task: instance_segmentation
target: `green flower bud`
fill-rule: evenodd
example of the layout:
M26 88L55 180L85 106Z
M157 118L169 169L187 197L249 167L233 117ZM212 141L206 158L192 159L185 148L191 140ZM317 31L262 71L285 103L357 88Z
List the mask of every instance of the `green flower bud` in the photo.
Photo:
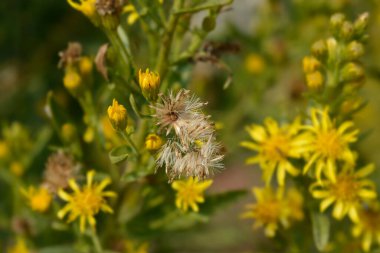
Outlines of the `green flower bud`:
M350 40L352 37L354 33L354 27L352 23L348 21L345 21L342 26L341 28L340 35L341 35L343 39L348 40Z
M324 40L319 40L312 44L311 50L312 54L318 58L321 58L325 56L327 52L327 48L326 43Z
M354 23L354 28L355 34L362 35L365 30L367 27L369 18L369 14L366 12L365 12L358 17Z
M356 41L353 41L349 43L346 48L346 55L347 59L351 60L355 60L362 56L364 53L364 46L360 43Z
M335 61L337 53L337 42L335 38L330 38L326 40L327 49L329 61Z
M343 68L341 72L341 81L346 82L354 82L362 80L365 76L364 74L364 70L362 66L356 63L352 62L348 63L343 67Z
M334 32L338 32L341 28L345 20L345 15L341 13L337 13L333 15L332 15L330 19L330 25L333 31Z
M208 16L204 18L202 24L202 29L207 32L210 32L215 29L216 23L215 17Z

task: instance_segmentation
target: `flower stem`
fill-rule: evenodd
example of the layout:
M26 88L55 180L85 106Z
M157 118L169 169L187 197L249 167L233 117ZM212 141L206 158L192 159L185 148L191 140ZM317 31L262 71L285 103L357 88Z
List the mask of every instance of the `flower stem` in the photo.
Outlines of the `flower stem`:
M91 239L94 246L95 250L96 253L103 253L103 250L98 236L95 230L92 230L90 234Z

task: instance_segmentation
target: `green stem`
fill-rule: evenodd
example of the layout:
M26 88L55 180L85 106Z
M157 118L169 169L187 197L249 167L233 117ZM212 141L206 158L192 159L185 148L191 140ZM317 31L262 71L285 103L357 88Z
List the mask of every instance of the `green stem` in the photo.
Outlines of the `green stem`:
M124 131L119 131L121 135L128 143L131 147L133 151L134 151L136 155L139 155L139 152L137 147L133 141L128 134Z
M166 74L168 70L169 60L169 55L173 38L174 32L175 32L180 15L175 14L175 11L181 8L182 5L184 0L174 0L173 8L169 18L168 24L162 39L162 43L158 54L156 67L156 71L158 71L162 80L164 80Z
M93 243L95 250L96 253L103 253L103 250L98 236L97 235L96 231L94 230L92 230L90 234L91 239Z

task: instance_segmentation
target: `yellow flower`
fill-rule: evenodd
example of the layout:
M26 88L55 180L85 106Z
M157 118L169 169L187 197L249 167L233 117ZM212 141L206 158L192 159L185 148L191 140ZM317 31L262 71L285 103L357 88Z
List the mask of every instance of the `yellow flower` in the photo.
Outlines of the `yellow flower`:
M130 13L127 19L127 23L130 25L134 24L136 21L140 16L136 10L136 9L132 4L129 4L125 5L122 12L125 13Z
M263 58L260 55L252 53L248 55L245 60L245 67L247 70L249 72L253 74L258 74L262 73L265 67L265 63Z
M129 253L148 253L149 245L148 243L140 243L140 244L133 240L126 240L124 241L125 247L125 251L122 252Z
M303 58L303 69L305 73L310 73L315 71L320 67L321 63L314 57L310 56L307 56Z
M29 253L30 251L28 249L24 240L20 238L18 238L16 244L14 246L10 247L7 249L7 253Z
M323 212L331 205L335 203L332 214L334 218L339 220L343 218L347 215L354 221L358 221L358 208L363 201L367 201L376 198L375 184L371 181L363 178L370 174L374 169L374 165L370 164L362 168L355 172L351 167L346 167L336 176L336 181L324 180L315 183L310 186L310 191L313 197L322 200L320 204L320 211Z
M371 203L370 207L366 209L359 211L359 219L354 225L352 230L352 234L356 237L362 237L362 247L365 252L369 251L375 240L380 247L380 205L377 201L376 203Z
M9 149L8 144L4 141L0 141L0 159L6 158L9 154Z
M116 193L111 191L103 191L111 182L110 178L103 179L100 183L93 183L93 178L96 172L92 170L87 173L87 184L80 188L73 178L69 180L69 184L73 192L70 194L66 192L61 189L58 193L59 197L67 202L68 202L58 213L58 217L61 219L65 217L67 213L71 212L68 218L68 222L71 222L79 218L80 222L80 231L83 233L86 227L86 223L89 223L92 229L95 229L96 221L94 217L100 210L109 213L113 213L112 209L106 202L106 197L116 197Z
M76 71L71 68L69 68L66 72L64 76L63 81L64 85L68 90L73 91L77 90L79 88L82 81L80 76Z
M300 128L300 123L298 118L290 125L279 126L277 122L270 118L265 119L264 126L252 124L254 125L247 127L247 130L254 142L247 141L241 142L241 146L248 148L257 152L256 155L247 159L246 164L252 164L259 163L264 172L263 177L266 183L269 184L275 170L277 169L277 181L282 187L285 183L286 172L293 176L297 176L299 174L299 170L288 160L291 158L299 158L303 152L302 148L304 140L302 135L298 135Z
M96 0L78 0L78 2L77 2L73 0L67 0L71 7L81 12L85 15L90 18L93 18L96 14L96 5L95 7Z
M335 122L330 119L328 109L327 107L323 110L313 108L311 111L311 125L305 126L303 127L308 131L309 135L306 138L308 143L304 147L310 154L308 161L304 168L304 173L307 173L314 163L315 165L315 174L317 179L320 180L322 170L330 180L335 181L336 173L336 161L344 161L354 166L356 155L349 149L349 144L356 141L359 130L353 130L354 123L350 121L344 122L337 127L335 126Z
M205 180L201 182L198 181L198 178L190 177L185 181L183 180L177 180L172 183L172 188L177 191L175 205L176 203L176 207L186 212L190 206L194 212L198 212L199 210L197 203L204 203L204 198L203 193L206 189L210 187L213 181L211 180Z
M159 136L155 134L150 134L146 137L145 142L145 146L147 150L152 151L158 150L161 146L162 146L163 142L160 136Z
M48 190L45 188L40 186L37 190L34 186L30 186L27 190L23 189L21 190L22 194L26 197L28 201L28 205L30 206L33 211L41 212L41 213L46 211L49 208L52 201L52 197Z
M324 79L322 73L318 71L316 71L306 74L306 82L308 87L311 88L319 88L323 83Z
M147 69L144 73L140 68L139 73L139 84L143 93L144 97L150 101L156 101L157 99L157 95L159 90L160 84L160 78L159 74L152 72Z
M77 134L75 125L74 125L71 123L66 123L62 125L61 129L61 133L62 137L66 142L70 142L74 140L75 140Z
M15 176L19 177L23 175L25 169L23 165L19 162L12 162L10 165L10 170Z
M289 227L291 221L296 220L302 220L304 216L302 208L303 204L303 197L296 189L290 189L286 196L284 193L284 188L280 188L275 191L269 187L264 188L253 188L252 191L256 198L257 203L248 205L245 207L249 210L242 214L242 218L251 218L255 219L255 223L253 224L253 228L264 227L265 229L265 235L268 237L274 237L280 224L285 228Z
M127 125L127 112L126 108L122 105L118 103L116 99L113 99L113 101L112 106L109 106L108 109L108 116L110 121L112 125L115 129L120 131L124 131Z

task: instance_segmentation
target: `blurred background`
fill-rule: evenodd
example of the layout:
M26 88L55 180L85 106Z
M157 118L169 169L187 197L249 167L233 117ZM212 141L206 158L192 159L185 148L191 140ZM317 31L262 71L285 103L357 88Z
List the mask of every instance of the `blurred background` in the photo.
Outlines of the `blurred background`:
M369 11L371 16L370 35L364 60L367 71L367 80L361 92L364 98L368 100L368 106L356 116L358 127L372 134L358 144L364 159L373 162L380 168L380 81L380 0L235 0L232 6L224 10L217 21L217 29L210 34L206 41L214 43L222 43L230 46L220 51L223 67L207 63L197 63L185 69L189 76L190 88L204 100L209 102L207 109L213 118L220 126L220 136L226 148L226 169L217 174L211 192L221 192L233 189L250 189L254 186L260 184L260 171L257 167L244 165L244 161L250 154L239 146L239 142L248 136L244 129L245 125L255 122L260 123L266 116L271 116L280 121L286 121L298 113L306 105L302 95L305 88L301 62L303 57L309 54L310 46L314 41L327 37L329 33L327 29L330 15L336 12L341 12L351 19L365 11ZM69 41L79 41L83 46L85 55L95 56L98 47L106 42L106 38L79 12L75 11L63 0L6 0L0 2L0 124L4 127L16 121L28 127L32 136L49 123L44 110L48 91L53 90L57 96L59 104L79 121L82 116L81 108L62 85L62 71L58 70L58 52L64 49ZM249 193L236 203L221 210L206 224L196 226L195 230L180 232L165 241L166 252L217 252L221 253L242 252L254 252L264 244L272 252L279 252L278 247L265 239L261 230L252 230L252 221L238 218L246 203L253 202L253 197ZM32 178L40 174L44 167L45 158L48 151L44 151L33 163L32 169L27 172ZM195 25L202 21L202 12L192 20ZM230 77L233 81L226 90L223 86ZM6 194L7 189L0 184L0 195ZM57 138L53 136L51 142L53 146ZM138 46L138 38L131 42ZM0 208L7 208L2 204L0 199ZM177 240L177 236L186 240Z

